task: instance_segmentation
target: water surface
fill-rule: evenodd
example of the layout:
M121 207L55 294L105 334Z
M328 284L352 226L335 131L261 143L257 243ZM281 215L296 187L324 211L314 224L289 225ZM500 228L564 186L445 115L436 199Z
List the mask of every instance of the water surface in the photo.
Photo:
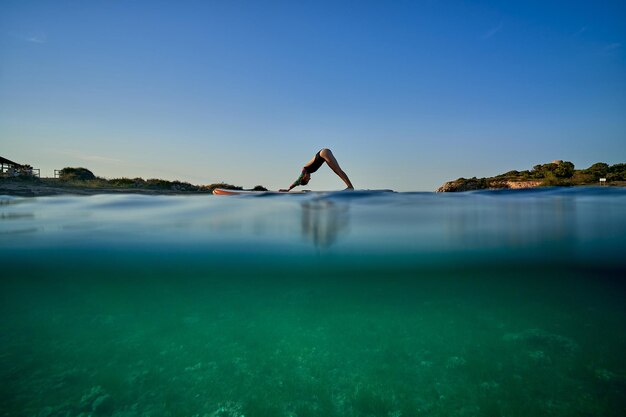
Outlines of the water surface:
M452 194L364 192L241 197L104 195L88 197L0 198L0 385L0 415L7 416L474 416L621 416L626 414L626 318L625 295L626 191L607 188L574 188Z

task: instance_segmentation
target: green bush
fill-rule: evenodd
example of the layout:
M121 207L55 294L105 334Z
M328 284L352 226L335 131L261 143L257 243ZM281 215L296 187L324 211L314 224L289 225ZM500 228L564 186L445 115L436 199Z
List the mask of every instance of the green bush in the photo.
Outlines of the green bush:
M230 184L222 182L218 183L214 183L206 186L204 188L209 190L211 191L217 188L235 190L240 190L244 189L240 186L237 186Z
M542 184L544 186L556 186L565 185L565 184L562 180L558 178L556 174L552 172L546 172L543 179Z
M582 170L578 170L580 171L575 171L571 179L574 184L588 184L592 183L596 181L593 175L587 173Z
M172 184L170 181L159 179L153 179L155 178L146 180L146 184L151 188L158 188L162 189L166 188L170 188Z
M71 167L67 167L62 169L59 173L59 179L66 181L75 180L81 181L92 180L96 179L96 176L89 170L85 168L81 167L75 168Z
M108 180L108 183L111 185L123 187L129 187L136 186L136 181L132 179L126 178L118 178L114 179Z

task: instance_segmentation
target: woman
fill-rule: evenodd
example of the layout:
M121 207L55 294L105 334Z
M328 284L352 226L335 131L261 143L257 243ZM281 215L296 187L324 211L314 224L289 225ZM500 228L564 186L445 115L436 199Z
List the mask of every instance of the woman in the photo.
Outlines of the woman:
M332 152L328 149L324 148L317 153L303 168L301 174L295 182L287 189L281 189L280 192L288 192L295 187L299 185L304 185L308 184L312 173L316 172L324 162L342 179L347 186L347 189L354 189L354 188L348 177L340 167Z

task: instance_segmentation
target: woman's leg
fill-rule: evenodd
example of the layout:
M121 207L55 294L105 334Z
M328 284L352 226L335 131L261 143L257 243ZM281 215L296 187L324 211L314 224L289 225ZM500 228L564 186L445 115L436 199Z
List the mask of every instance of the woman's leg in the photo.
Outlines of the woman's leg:
M320 151L320 156L325 160L328 165L344 182L348 188L352 189L354 188L348 177L345 173L340 167L336 159L330 150L325 148Z

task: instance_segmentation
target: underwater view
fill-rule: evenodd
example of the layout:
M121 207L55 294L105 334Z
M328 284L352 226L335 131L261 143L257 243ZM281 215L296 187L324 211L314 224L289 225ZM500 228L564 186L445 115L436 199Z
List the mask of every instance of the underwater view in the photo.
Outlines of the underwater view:
M173 196L111 195L28 198L0 196L0 416L72 417L103 416L293 417L528 416L626 416L626 188L588 187L454 193L348 192L245 196Z

